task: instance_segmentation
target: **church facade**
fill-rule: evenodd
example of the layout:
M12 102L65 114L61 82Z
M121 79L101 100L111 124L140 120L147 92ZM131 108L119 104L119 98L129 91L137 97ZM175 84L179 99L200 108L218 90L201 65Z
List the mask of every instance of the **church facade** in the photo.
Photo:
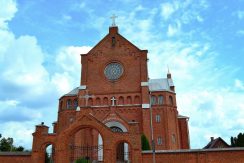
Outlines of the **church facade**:
M72 162L80 158L104 162L142 162L141 151L141 136L144 135L150 143L151 150L164 150L189 149L188 121L188 117L179 115L177 108L175 88L169 71L166 78L158 79L149 79L148 74L147 61L148 63L147 50L141 50L119 34L117 25L109 28L109 33L92 49L86 54L81 54L81 78L80 85L59 99L58 118L54 125L54 130L52 134L47 133L47 126L43 125L38 125L34 134L33 149L38 158L47 144L52 144L55 149L54 159L60 163L59 154L68 157L60 162ZM45 136L39 134L44 132L46 132ZM61 148L61 144L65 145Z
M49 127L42 123L36 126L35 132L33 134L33 143L31 152L14 153L10 152L0 152L0 162L7 163L42 163L46 162L65 163L87 162L92 163L159 163L228 163L232 162L237 163L244 163L244 148L190 149L189 135L188 130L188 117L178 114L175 89L171 75L169 71L165 78L159 79L149 79L148 74L147 61L148 63L147 50L141 50L119 34L117 25L109 28L109 33L92 49L86 54L81 54L81 71L79 75L81 76L80 84L75 88L62 96L59 100L57 121L53 122L53 131L49 133ZM47 148L51 146L50 154L46 154Z

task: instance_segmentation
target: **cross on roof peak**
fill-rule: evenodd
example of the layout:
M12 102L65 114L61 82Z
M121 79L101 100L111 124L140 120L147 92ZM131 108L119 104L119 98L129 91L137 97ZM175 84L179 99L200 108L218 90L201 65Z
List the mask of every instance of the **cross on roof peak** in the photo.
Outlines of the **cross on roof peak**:
M112 20L112 26L116 26L115 19L119 17L114 14L110 17Z

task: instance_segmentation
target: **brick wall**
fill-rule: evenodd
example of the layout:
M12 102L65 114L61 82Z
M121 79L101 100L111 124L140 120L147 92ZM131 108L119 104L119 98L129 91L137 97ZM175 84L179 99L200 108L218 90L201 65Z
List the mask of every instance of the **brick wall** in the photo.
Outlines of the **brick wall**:
M31 153L29 152L0 152L0 163L32 163L31 158Z
M224 148L222 149L212 149L204 150L206 149L192 150L165 150L157 151L156 154L156 163L244 163L244 148ZM150 151L143 151L142 155L143 161L143 163L147 163L152 162L152 152Z

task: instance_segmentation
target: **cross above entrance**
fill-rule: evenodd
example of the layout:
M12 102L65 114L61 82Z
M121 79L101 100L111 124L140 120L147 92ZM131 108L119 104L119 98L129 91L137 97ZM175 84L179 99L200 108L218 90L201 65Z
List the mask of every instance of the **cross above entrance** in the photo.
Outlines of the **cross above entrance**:
M110 17L112 20L112 26L116 26L115 21L115 19L119 16L115 16L114 14Z
M85 90L85 93L87 93L83 96L79 96L79 98L84 98L85 100L85 106L88 106L88 99L91 98L96 97L93 95L89 95L88 90Z
M111 98L112 104L112 106L115 106L116 98L114 96Z

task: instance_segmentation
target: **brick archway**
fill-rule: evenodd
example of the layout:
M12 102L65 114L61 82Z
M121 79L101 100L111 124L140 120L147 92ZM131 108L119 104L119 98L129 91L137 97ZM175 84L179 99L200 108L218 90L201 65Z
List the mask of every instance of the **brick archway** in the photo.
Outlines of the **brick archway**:
M112 130L103 123L94 117L91 113L87 111L88 112L77 112L76 119L69 127L60 133L54 134L43 134L43 130L39 130L33 134L34 136L33 145L34 143L35 148L34 148L32 160L37 163L44 163L43 146L46 146L48 144L54 144L55 148L55 159L56 163L70 163L69 141L72 136L81 129L88 128L96 129L102 137L103 141L103 163L111 163L116 162L116 147L119 142L126 142L131 146L132 162L137 163L141 162L141 154L140 135L138 131L139 130L137 125L133 125L129 126L128 131L130 132L120 133L112 132Z
M87 128L87 127L96 129L100 133L103 140L103 161L104 163L108 163L115 162L116 160L116 155L115 144L118 142L124 141L129 143L131 145L132 151L140 151L140 142L138 142L138 141L140 137L138 134L126 133L115 133L111 131L109 127L102 123L89 113L87 114L80 114L74 123L62 133L58 136L57 141L57 143L59 146L56 153L57 157L57 161L55 162L60 163L69 162L69 153L67 149L68 149L69 143L69 138L73 136L76 132L83 128ZM137 157L141 158L141 154L136 156ZM132 162L136 162L138 161L134 161Z

